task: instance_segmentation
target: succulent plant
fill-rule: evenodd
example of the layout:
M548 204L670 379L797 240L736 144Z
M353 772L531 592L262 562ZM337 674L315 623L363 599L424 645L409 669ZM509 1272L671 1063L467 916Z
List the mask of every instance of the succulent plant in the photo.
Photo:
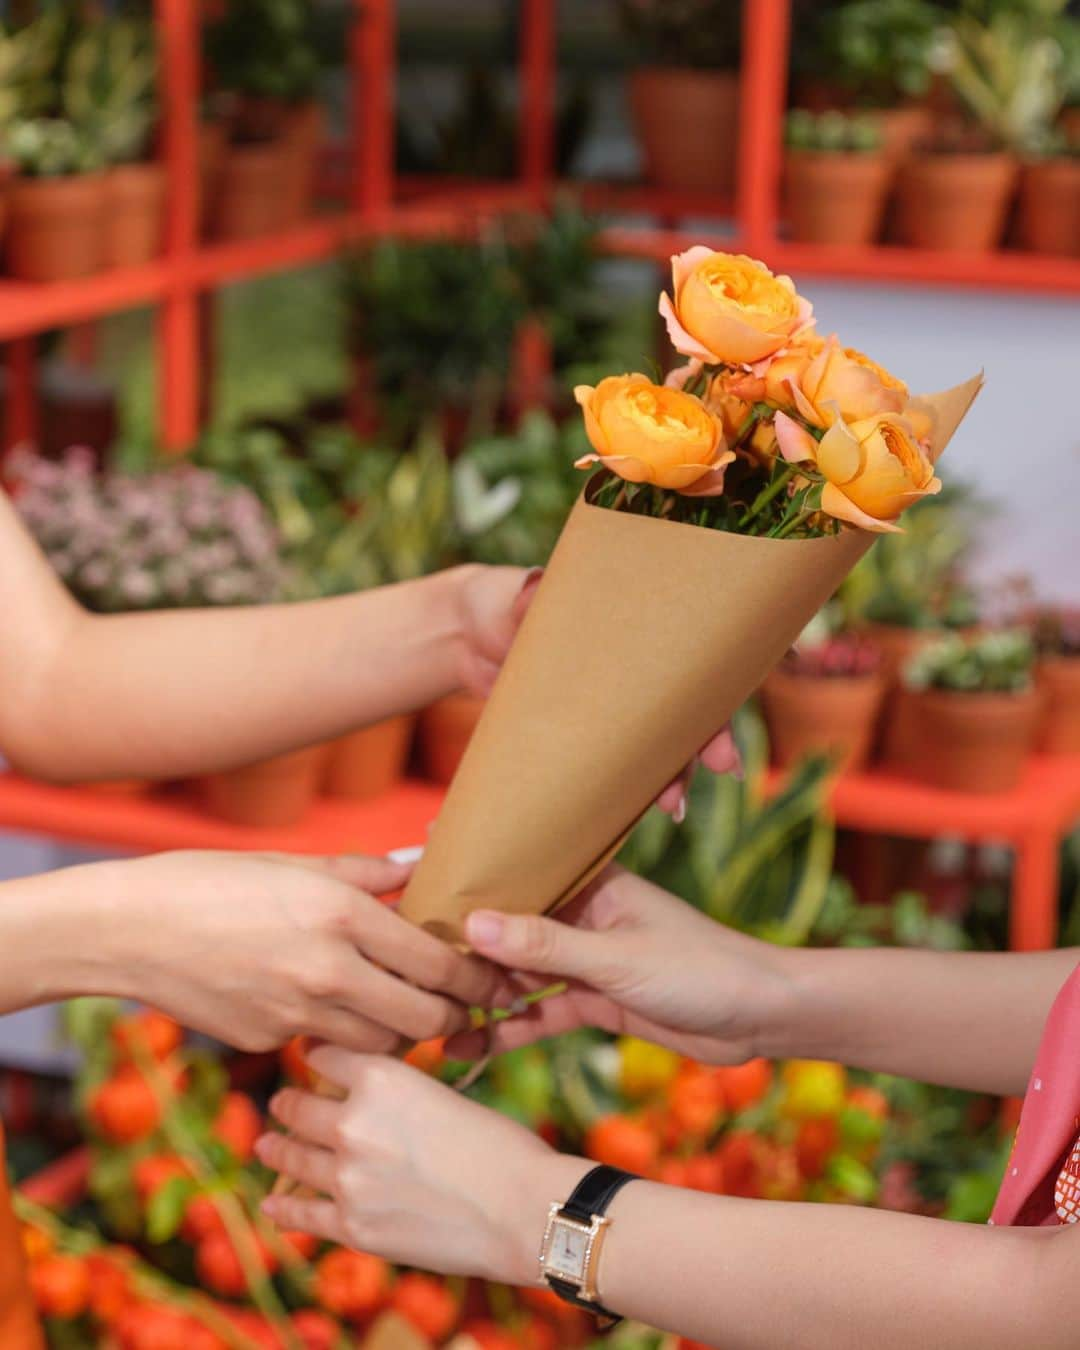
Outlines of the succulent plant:
M811 678L846 678L874 675L881 668L882 660L879 650L868 639L846 632L812 645L801 645L786 658L782 668L786 673Z
M66 25L63 15L58 10L46 10L33 22L17 28L9 28L0 23L0 157L6 153L6 142L12 126L20 120L45 116L51 111Z
M86 22L72 42L65 66L62 99L65 114L82 132L97 143L102 160L110 165L135 161L144 157L157 115L156 98L157 56L152 24L134 17L118 17Z
M1030 686L1034 659L1034 647L1030 636L1021 629L996 631L970 638L951 636L932 643L914 656L905 668L904 683L912 690L936 689L953 692L978 693L1003 693L1022 692Z
M833 153L870 153L881 149L883 139L880 124L872 114L847 114L834 110L816 114L805 109L793 109L788 114L785 130L786 143L789 149Z
M316 14L311 0L245 0L223 6L220 17L205 28L206 54L219 88L248 96L298 102L314 96L320 73L320 58L316 37Z
M65 176L95 171L103 167L104 162L98 142L66 118L19 118L8 129L5 144L6 154L24 176L41 178Z

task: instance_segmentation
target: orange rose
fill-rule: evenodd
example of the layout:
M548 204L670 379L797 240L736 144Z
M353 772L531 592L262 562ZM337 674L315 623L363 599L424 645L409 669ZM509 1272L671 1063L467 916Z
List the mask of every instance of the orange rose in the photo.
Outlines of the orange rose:
M750 365L772 355L813 324L811 304L798 296L789 277L773 275L764 265L744 255L732 255L696 246L672 258L673 298L663 293L658 307L666 322L672 344L679 353L713 364Z
M800 364L793 354L785 354L770 364L766 377L768 400L796 408L803 418L815 426L825 428L839 417L850 423L884 413L900 413L909 399L907 387L882 367L855 349L841 347L834 335L821 344L815 354L804 348L807 358Z
M652 484L695 496L717 495L723 491L724 468L735 456L727 449L720 422L697 397L676 389L655 385L643 374L606 377L595 387L577 386L574 397L582 407L587 434L595 452L576 462L580 469L598 462L629 482Z
M781 411L776 414L775 427L781 452L792 462L813 461L825 480L820 507L826 514L868 530L880 532L899 532L895 520L910 504L940 491L941 483L911 424L898 414L886 413L848 423L837 419L818 443L808 431Z

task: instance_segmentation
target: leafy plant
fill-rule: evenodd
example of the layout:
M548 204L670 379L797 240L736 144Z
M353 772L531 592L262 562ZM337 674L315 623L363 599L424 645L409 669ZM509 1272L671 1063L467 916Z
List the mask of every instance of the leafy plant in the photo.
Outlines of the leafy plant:
M1080 657L1080 609L1070 608L1043 608L1036 612L1032 621L1032 636L1039 655Z
M880 651L870 642L856 634L845 633L828 638L820 643L801 645L784 660L783 669L790 674L815 679L835 677L844 678L872 675L881 667Z
M114 164L136 161L145 155L157 115L156 98L157 58L153 25L145 19L118 16L85 24L74 38L67 56L62 95L66 116L94 142L104 162Z
M221 7L220 17L204 28L205 51L218 88L238 94L296 102L312 98L317 87L320 71L317 16L311 0L236 0Z
M808 6L814 27L809 36L813 72L837 81L857 104L888 108L901 100L923 97L930 85L930 60L935 33L943 15L940 7L925 0L859 0L827 7L816 4Z
M904 672L904 682L912 690L935 689L956 692L974 693L1021 692L1031 685L1034 650L1029 634L1019 630L1006 630L966 639L955 635L932 643L912 657Z
M938 30L933 53L933 67L945 76L962 104L991 142L1017 151L1034 148L1045 142L1067 94L1065 55L1058 29L1065 12L1066 0L1043 0L1038 4L999 4L959 13Z
M618 0L618 10L623 28L640 63L656 66L707 68L727 70L738 68L740 46L740 7L723 0Z
M64 14L56 9L47 9L31 22L17 27L0 24L0 157L6 152L6 139L10 128L17 119L33 119L48 114L53 101L54 84L67 24Z
M882 133L879 125L873 117L868 115L848 115L838 111L828 111L816 114L804 109L794 109L788 113L785 128L785 141L789 149L796 150L833 153L870 153L880 150L882 143Z
M65 118L46 118L19 119L9 128L6 138L6 152L21 174L27 177L43 178L60 177L96 171L102 168L105 162L100 147L89 134Z

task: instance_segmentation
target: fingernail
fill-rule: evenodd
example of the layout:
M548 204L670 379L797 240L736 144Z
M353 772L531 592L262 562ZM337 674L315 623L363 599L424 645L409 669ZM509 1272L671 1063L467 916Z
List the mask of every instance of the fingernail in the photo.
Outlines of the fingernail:
M675 825L681 825L685 821L687 813L687 797L684 790L680 796L672 815Z
M273 1136L268 1132L258 1137L254 1144L254 1151L261 1156L262 1153L269 1144Z
M522 583L521 592L523 593L532 585L536 584L544 575L544 567L535 566L529 569Z
M477 911L468 917L466 925L466 934L470 942L475 946L483 948L498 947L502 939L505 926L503 915L490 911Z

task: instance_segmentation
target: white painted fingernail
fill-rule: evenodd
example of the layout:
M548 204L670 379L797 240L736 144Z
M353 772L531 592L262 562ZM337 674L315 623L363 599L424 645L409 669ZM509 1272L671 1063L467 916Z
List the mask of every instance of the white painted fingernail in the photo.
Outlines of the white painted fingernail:
M684 791L680 796L673 813L672 817L676 825L680 825L685 822L687 811L687 798Z

